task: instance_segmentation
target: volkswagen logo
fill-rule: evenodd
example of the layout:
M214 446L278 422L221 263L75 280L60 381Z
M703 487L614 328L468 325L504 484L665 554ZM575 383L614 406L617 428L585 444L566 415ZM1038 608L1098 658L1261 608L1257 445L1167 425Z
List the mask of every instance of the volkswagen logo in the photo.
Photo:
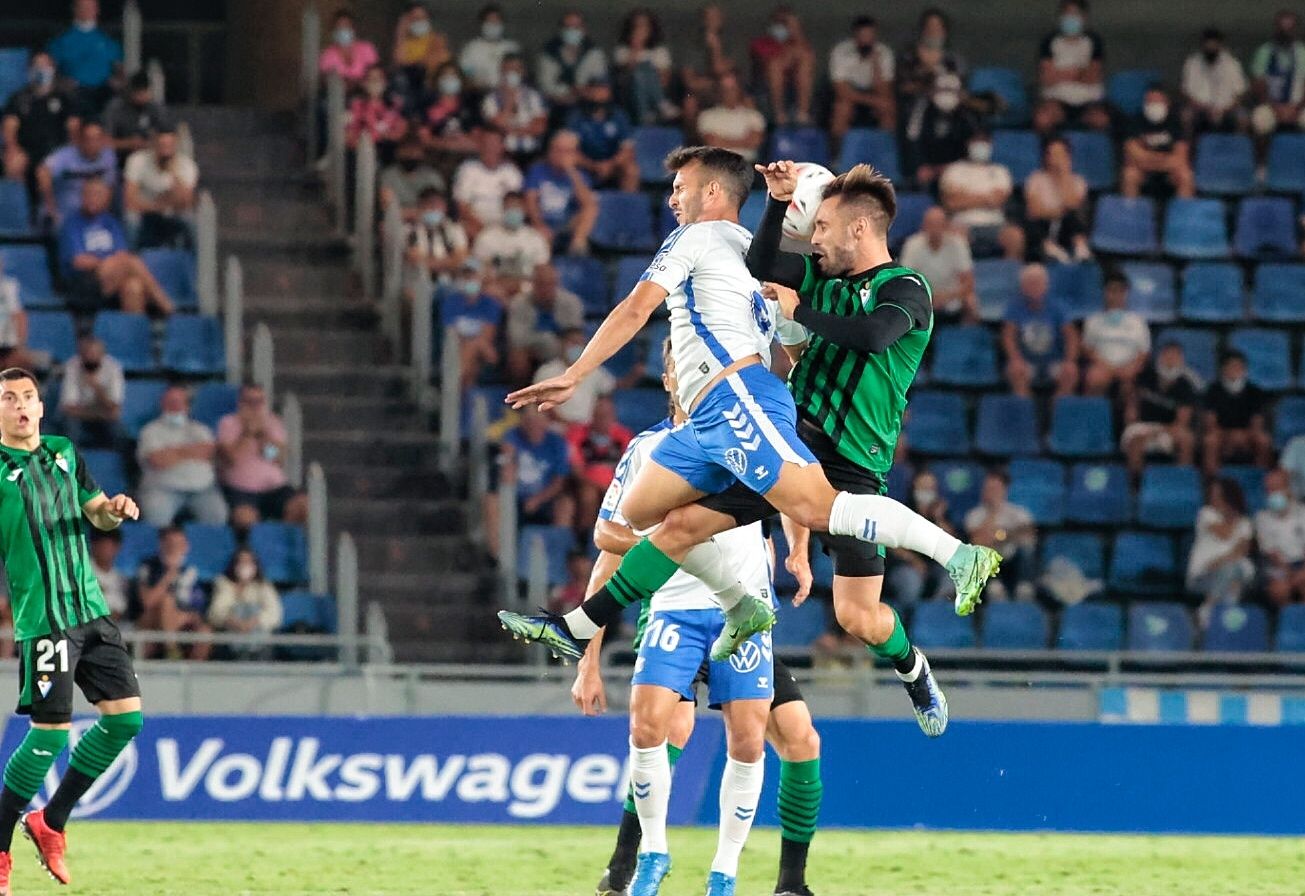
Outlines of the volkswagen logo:
M111 765L93 784L77 804L72 813L72 818L86 818L94 816L109 807L118 800L131 784L138 767L136 740L132 740ZM36 808L44 806L57 787L60 773L52 767L46 776L44 789L32 801ZM73 723L70 733L69 746L70 755L81 736L95 723L96 719L83 719Z
M731 667L738 673L750 673L758 668L762 660L762 651L754 641L747 641L742 644L729 660Z

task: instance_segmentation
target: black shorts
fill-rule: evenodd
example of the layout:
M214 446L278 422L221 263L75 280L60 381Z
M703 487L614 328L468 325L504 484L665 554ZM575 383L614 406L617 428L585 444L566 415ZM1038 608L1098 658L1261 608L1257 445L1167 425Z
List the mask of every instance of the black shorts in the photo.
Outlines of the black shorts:
M771 711L787 703L804 701L804 698L795 677L784 663L777 656L773 663L774 688ZM696 696L692 699L681 696L681 702L692 702L697 705L696 694L699 686L707 683L709 672L709 662L704 661L693 680L692 688ZM711 705L711 709L719 709L719 705Z
M886 493L886 484L882 476L850 462L840 454L832 440L814 423L804 416L799 416L798 434L821 465L828 480L835 489L855 494L880 495ZM884 548L852 537L817 533L823 551L834 559L835 575L853 578L882 576L884 572ZM766 499L739 483L724 492L701 499L698 503L708 508L732 517L740 527L776 514L776 510Z
M229 506L233 508L242 505L252 506L262 520L280 520L284 518L286 504L296 495L296 491L290 484L264 492L247 492L224 486L222 490Z
M55 724L71 722L74 682L90 704L141 696L131 657L116 625L107 615L64 631L19 642L19 700L16 712L31 716L33 722Z

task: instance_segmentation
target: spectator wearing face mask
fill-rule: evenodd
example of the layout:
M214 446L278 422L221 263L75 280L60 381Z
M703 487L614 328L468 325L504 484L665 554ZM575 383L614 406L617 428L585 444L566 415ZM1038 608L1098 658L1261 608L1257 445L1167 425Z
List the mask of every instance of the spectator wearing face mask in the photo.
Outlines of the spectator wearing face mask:
M475 135L480 123L479 113L464 91L464 83L455 63L445 63L435 74L433 81L434 92L422 95L416 117L418 132L423 148L452 165L477 151L478 144ZM441 162L441 166L448 170L448 166Z
M140 249L163 246L190 248L194 244L192 227L199 171L193 159L179 151L177 135L170 123L164 122L153 135L150 145L133 153L128 159L124 172L124 203L127 225L133 244Z
M872 127L892 130L896 127L897 108L894 88L896 59L890 47L878 39L878 21L871 16L860 16L852 22L852 35L834 46L829 55L829 78L835 92L829 130L836 139L841 139L850 127Z
M141 470L140 495L141 518L146 522L157 527L172 525L183 511L187 511L200 523L221 525L227 522L228 507L218 486L215 463L216 445L213 432L206 426L190 418L190 398L185 386L173 385L165 391L160 403L161 415L143 428L138 441L136 455Z
M1188 135L1210 131L1234 131L1243 129L1246 120L1241 105L1249 86L1241 64L1226 48L1225 36L1219 29L1209 28L1202 32L1200 49L1187 58L1182 68L1183 120Z
M891 552L892 562L888 564L885 580L896 602L911 605L925 599L941 596L950 585L946 576L936 564L931 564L915 552L894 548ZM934 473L923 468L915 474L908 494L904 496L904 502L913 510L950 534L957 534L950 520L948 504L940 493L938 479Z
M301 523L306 519L306 498L291 485L284 469L287 437L284 421L271 409L265 390L255 383L247 383L241 388L236 411L221 417L217 429L217 455L220 462L220 481L226 501L232 510L231 525L243 534L260 521L273 520Z
M1181 127L1172 111L1168 97L1160 87L1151 87L1144 95L1143 114L1141 120L1134 123L1130 134L1124 143L1124 159L1121 174L1121 193L1129 197L1136 197L1143 193L1162 197L1171 191L1181 197L1189 198L1195 195L1194 177L1190 159L1189 144L1182 134Z
M103 120L112 144L120 160L125 160L130 154L147 147L153 134L160 130L165 124L171 126L170 118L162 105L154 100L151 84L146 72L138 72L129 79L125 93L114 98L105 109Z
M1200 401L1199 383L1186 364L1181 343L1169 342L1161 346L1154 363L1141 372L1125 406L1121 447L1133 477L1140 477L1147 456L1163 456L1183 465L1192 465L1195 455L1195 437L1193 431L1196 409Z
M1289 474L1284 469L1273 469L1265 477L1265 508L1256 513L1254 520L1255 537L1259 554L1259 570L1265 593L1274 606L1279 607L1305 600L1305 508L1294 495Z
M25 179L54 150L68 141L80 122L73 94L57 82L55 64L49 53L37 52L32 57L28 70L28 84L10 96L4 106L0 123L0 142L3 146L4 176L13 179ZM34 189L35 183L34 179L28 181L29 192Z
M1074 120L1089 107L1105 99L1104 45L1100 35L1088 27L1088 0L1060 0L1057 31L1046 36L1041 44L1038 74L1042 97L1060 103Z
M453 59L446 36L434 28L428 8L422 2L409 2L404 12L396 22L392 58L401 90L406 94L418 94L430 76L446 63Z
M369 70L380 63L380 57L374 45L369 41L357 39L352 15L346 10L339 10L334 14L328 43L319 56L319 71L324 78L333 74L342 77L346 92L358 88Z
M594 77L583 87L581 103L570 112L566 120L566 128L576 133L579 139L580 156L578 164L589 173L598 185L614 185L628 192L638 191L640 176L634 151L633 128L629 115L614 102L610 80L604 75Z
M558 274L554 266L544 263L534 269L531 282L512 299L508 309L506 329L508 349L507 364L509 378L515 384L529 383L531 371L540 364L554 360L561 354L561 334L582 329L584 321L584 309L580 298L560 285Z
M346 145L351 149L356 149L359 141L364 133L370 136L380 153L385 157L392 157L394 145L403 138L407 130L407 121L404 117L401 99L391 92L384 69L377 64L369 69L363 81L361 95L355 97L349 104L345 127Z
M1265 422L1270 396L1249 380L1246 356L1237 351L1226 351L1220 360L1219 379L1209 386L1204 397L1203 467L1206 474L1213 477L1223 463L1229 461L1249 461L1262 468L1269 468L1272 456L1272 441Z
M549 412L564 426L587 423L593 419L595 405L600 397L610 396L617 388L625 388L637 382L642 376L644 367L641 362L622 378L618 378L605 367L599 367L589 376L582 380L570 399ZM542 365L536 372L534 379L535 383L561 374L578 359L588 341L583 329L573 329L561 333L561 353L559 357Z
M199 580L199 572L189 558L190 545L184 530L178 526L166 526L160 531L158 554L144 561L137 570L135 583L140 612L135 620L138 629L145 631L203 633L210 631L205 619L206 594ZM164 656L169 659L207 660L211 651L211 643L200 641L183 648L172 640L163 645L148 642L142 649L147 656L157 656L162 646Z
M812 124L811 107L816 66L815 52L806 36L800 19L793 9L787 6L778 6L771 13L765 33L753 39L748 48L753 63L754 83L765 87L769 101L770 112L776 126L786 126L792 121L801 127ZM793 97L793 113L791 117L788 98Z
M457 170L453 183L453 198L457 204L458 218L470 237L474 238L484 226L500 223L502 219L505 197L510 193L520 192L525 184L520 170L505 154L503 135L494 128L483 128L477 134L478 156L462 163Z
M546 43L538 58L536 83L550 104L562 115L580 102L582 87L596 78L608 76L608 60L603 50L590 39L583 14L573 8L562 15L557 34Z
M79 446L90 448L117 448L122 438L121 413L125 392L125 379L121 364L106 352L103 342L90 333L79 336L76 355L65 364L59 402L59 411L65 434Z
M481 9L478 15L479 29L477 35L464 45L459 57L459 66L474 90L487 91L498 85L503 59L509 55L519 54L523 51L518 41L505 37L505 23L503 11L497 4L488 4Z
M617 420L615 404L609 395L596 399L592 417L588 422L571 424L566 430L566 437L572 452L572 465L576 479L577 507L577 527L582 530L589 530L597 518L598 509L613 478L616 466L634 434Z
M471 255L499 276L520 279L525 277L539 265L547 262L550 257L550 247L539 231L527 225L524 194L513 191L504 197L502 221L481 230L474 242Z
M572 131L558 130L550 137L546 156L532 165L525 175L525 192L527 212L531 225L549 241L554 251L577 255L588 254L589 238L597 218L598 206L589 175L579 167L579 138Z
M992 161L992 142L990 133L977 129L969 140L967 159L951 163L944 169L939 184L944 206L951 216L954 224L968 231L972 249L976 256L988 256L996 253L998 234L1006 222L1005 207L1013 192L1013 183L1010 172L1005 166Z
M122 46L98 26L99 6L97 0L74 0L72 26L49 42L47 50L62 75L77 84L80 102L93 112L101 110L121 83L123 55Z
M429 186L420 193L413 219L405 228L405 290L410 301L418 295L419 284L423 282L423 272L429 283L447 287L469 256L469 245L467 236L461 225L449 216L447 200L441 190Z
M1121 404L1128 404L1137 379L1147 363L1151 347L1150 331L1143 315L1128 309L1129 282L1123 274L1115 272L1106 277L1104 288L1105 310L1091 314L1084 322L1082 342L1084 357L1087 363L1083 384L1086 395L1105 395L1114 387Z
M924 9L919 18L915 39L899 53L900 60L897 69L896 88L902 103L911 103L930 94L938 77L945 74L963 75L966 68L964 61L949 45L950 31L950 19L944 11L935 7Z
M519 162L538 154L547 125L548 109L542 95L526 82L526 66L522 57L514 54L504 57L499 84L483 98L481 109L481 118L504 134L505 150Z
M1274 30L1272 38L1257 48L1250 62L1253 94L1256 105L1251 116L1251 124L1263 147L1271 135L1277 131L1305 128L1305 41L1298 36L1298 14L1284 8L1274 15Z
M417 217L419 199L425 190L432 189L442 194L447 186L443 175L426 161L425 153L419 137L410 131L396 148L394 161L382 170L379 181L379 199L382 210L393 204L398 203L404 221L411 222Z
M1073 171L1070 144L1062 137L1056 136L1045 142L1042 154L1042 167L1030 173L1025 182L1024 189L1028 236L1028 243L1038 248L1045 259L1065 263L1088 260L1091 256L1085 219L1088 190L1085 178Z
M487 287L491 279L475 258L467 258L452 287L443 291L440 306L441 327L455 331L459 338L460 366L460 381L464 390L475 385L484 367L498 365L497 333L504 312L498 300L488 292Z
M1034 596L1033 580L1036 534L1033 517L1028 509L1009 500L1009 477L1000 471L991 471L984 478L980 503L965 515L964 528L970 542L996 549L1002 556L1002 568L998 579L987 586L993 590L992 597L999 599L1012 596L1018 599L1031 600Z
M978 128L973 115L963 104L964 93L959 75L944 73L936 78L930 91L916 98L908 111L902 143L905 171L914 173L915 181L922 186L933 184L948 166L965 158L969 142Z
M275 633L282 625L282 607L280 597L274 585L265 578L256 554L250 548L244 547L236 551L223 574L214 581L212 598L207 614L208 624L214 631L248 635L269 635ZM234 658L242 659L268 658L270 651L266 645L255 643L238 645L227 649Z

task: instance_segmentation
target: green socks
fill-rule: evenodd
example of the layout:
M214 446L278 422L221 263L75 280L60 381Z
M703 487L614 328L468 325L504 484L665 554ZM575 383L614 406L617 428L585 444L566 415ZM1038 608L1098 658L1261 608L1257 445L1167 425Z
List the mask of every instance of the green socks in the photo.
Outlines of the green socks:
M801 762L781 761L778 797L778 813L784 839L802 843L809 843L815 835L823 791L823 786L820 774L820 758Z
M668 741L667 746L668 758L672 771L683 753L683 748L676 746ZM637 816L636 808L633 799L632 792L628 787L627 792L627 796L623 806L625 812Z
M902 662L911 657L912 646L900 618L895 609L890 608L894 618L894 626L891 634L886 642L876 645L867 645L867 649L875 656L897 663Z
M69 735L68 729L52 729L31 727L17 750L10 757L5 767L3 776L4 786L18 796L28 801L37 793L55 759L67 746Z
M647 539L643 539L627 552L619 567L605 587L622 606L637 603L649 597L667 583L679 568L679 564L669 558Z
M92 778L96 778L104 772L141 729L143 724L142 712L136 711L112 715L104 715L81 736L70 758L70 767Z

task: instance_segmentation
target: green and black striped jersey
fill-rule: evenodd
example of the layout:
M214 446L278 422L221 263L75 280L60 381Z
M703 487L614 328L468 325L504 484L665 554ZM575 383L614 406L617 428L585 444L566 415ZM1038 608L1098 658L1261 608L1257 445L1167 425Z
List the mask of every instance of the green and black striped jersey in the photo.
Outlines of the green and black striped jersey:
M66 630L109 613L90 560L82 505L101 493L71 441L61 436L42 436L39 447L34 452L0 445L0 546L8 578L16 640L21 641Z
M920 366L933 329L931 291L924 277L914 270L890 262L850 278L825 278L809 257L805 259L806 274L798 291L814 311L849 317L867 315L882 305L900 308L912 322L910 330L881 353L860 352L836 345L812 332L808 346L790 374L789 385L799 412L821 427L844 458L874 473L885 474L891 467L906 405L908 390Z

